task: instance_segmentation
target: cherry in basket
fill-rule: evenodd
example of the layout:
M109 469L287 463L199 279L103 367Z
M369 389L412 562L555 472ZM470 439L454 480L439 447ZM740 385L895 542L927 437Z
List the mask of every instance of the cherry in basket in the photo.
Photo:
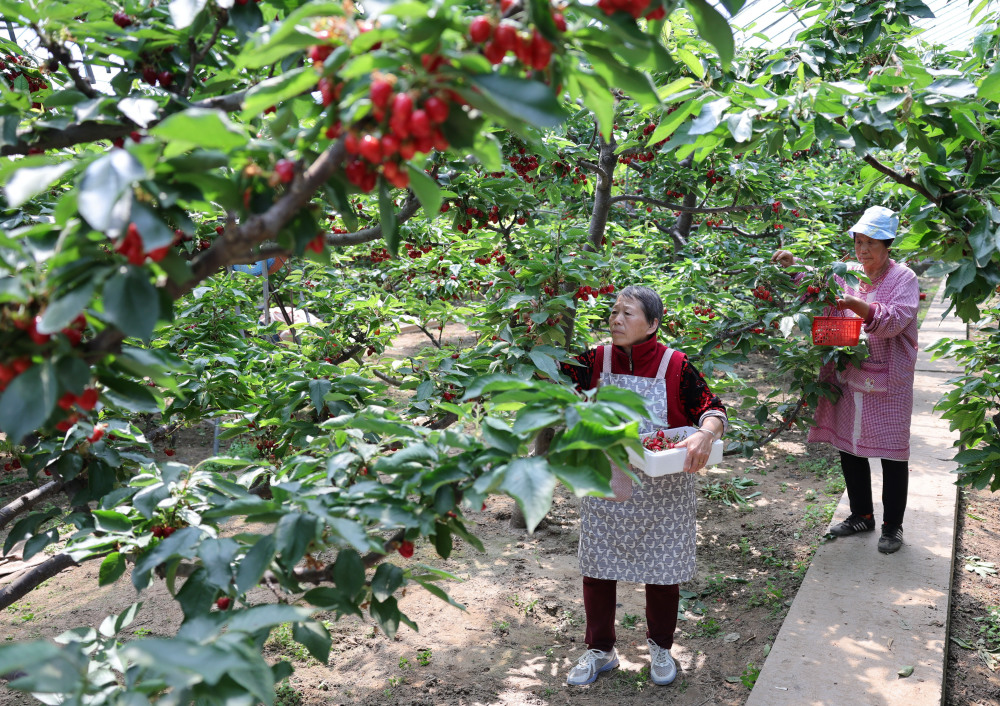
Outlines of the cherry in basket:
M655 434L645 437L642 442L644 446L647 450L657 452L675 448L675 442L665 437L664 430L658 430Z

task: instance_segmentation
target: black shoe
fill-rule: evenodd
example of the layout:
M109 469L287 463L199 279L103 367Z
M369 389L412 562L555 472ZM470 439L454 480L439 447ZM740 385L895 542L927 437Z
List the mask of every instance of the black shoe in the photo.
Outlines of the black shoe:
M894 526L883 524L881 536L878 542L878 551L887 554L893 553L899 550L903 543L903 529L901 525Z
M836 525L830 528L829 533L838 537L846 537L861 532L869 532L875 530L875 522L872 516L867 517L859 515L851 514L847 519Z

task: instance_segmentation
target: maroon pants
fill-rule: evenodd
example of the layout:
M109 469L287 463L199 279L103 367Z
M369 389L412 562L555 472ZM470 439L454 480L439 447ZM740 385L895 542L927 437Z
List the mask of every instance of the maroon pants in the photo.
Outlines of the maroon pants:
M584 576L583 581L583 593L586 618L586 631L585 640L589 649L608 651L614 646L616 639L615 629L616 593L617 580L599 579ZM671 648L676 627L679 602L679 584L667 585L645 584L646 606L647 638L652 639L660 648Z

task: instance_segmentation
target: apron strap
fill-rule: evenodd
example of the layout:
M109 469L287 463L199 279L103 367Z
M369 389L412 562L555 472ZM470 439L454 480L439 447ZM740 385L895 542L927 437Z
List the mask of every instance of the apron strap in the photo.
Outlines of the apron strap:
M670 362L675 351L668 347L662 357L655 377L659 379L666 376L667 369Z
M603 348L603 374L611 374L612 352L612 345L605 345Z

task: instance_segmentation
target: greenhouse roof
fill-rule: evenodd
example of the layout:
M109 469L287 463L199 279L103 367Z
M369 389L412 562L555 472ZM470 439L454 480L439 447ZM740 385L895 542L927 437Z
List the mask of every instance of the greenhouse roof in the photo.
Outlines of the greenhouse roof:
M731 21L734 29L742 27L746 32L736 32L737 43L746 46L788 46L799 32L813 22L813 18L802 20L798 14L788 8L783 0L749 0L743 8ZM925 30L918 36L921 40L933 44L941 44L952 50L967 50L977 33L984 28L978 24L986 17L1000 9L1000 2L993 0L984 3L985 7L972 19L972 14L977 4L955 0L923 0L936 17L916 19L914 25ZM718 2L713 2L724 14L729 15ZM756 34L765 35L770 41L764 39Z

